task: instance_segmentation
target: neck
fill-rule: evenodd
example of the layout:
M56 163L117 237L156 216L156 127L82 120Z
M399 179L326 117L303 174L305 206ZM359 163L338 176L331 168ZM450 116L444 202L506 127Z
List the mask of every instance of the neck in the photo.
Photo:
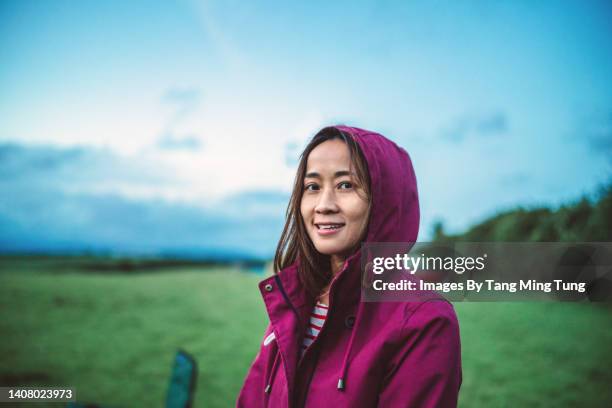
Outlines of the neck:
M330 256L330 265L332 273L332 279L339 273L346 259L346 257L335 255ZM323 303L327 305L329 304L329 293L331 282L331 280L323 289L318 299Z
M340 271L346 259L346 257L336 255L332 255L330 260L332 276L336 276Z

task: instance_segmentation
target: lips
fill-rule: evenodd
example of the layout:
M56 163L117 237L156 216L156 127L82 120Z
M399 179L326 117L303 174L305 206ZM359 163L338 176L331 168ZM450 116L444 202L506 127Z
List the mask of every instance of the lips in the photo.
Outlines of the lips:
M317 229L317 233L321 236L327 236L332 235L336 233L342 229L345 225L344 223L315 223L315 225Z

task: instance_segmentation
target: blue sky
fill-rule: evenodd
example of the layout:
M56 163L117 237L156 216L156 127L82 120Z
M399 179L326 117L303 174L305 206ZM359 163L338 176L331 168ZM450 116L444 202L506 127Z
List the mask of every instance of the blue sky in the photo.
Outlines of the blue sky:
M231 247L269 255L276 244L299 152L306 142L322 125L344 123L379 131L403 146L413 158L419 186L422 218L419 240L429 239L433 220L442 220L455 233L497 212L518 205L558 205L593 191L610 177L612 164L612 7L609 2L451 2L289 2L5 1L0 3L0 241L3 248L108 246L140 251L185 247Z

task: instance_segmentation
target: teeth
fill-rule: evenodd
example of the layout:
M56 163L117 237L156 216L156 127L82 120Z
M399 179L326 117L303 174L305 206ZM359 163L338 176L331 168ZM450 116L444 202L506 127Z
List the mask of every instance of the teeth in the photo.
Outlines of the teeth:
M322 229L329 230L333 229L337 229L341 227L343 225L319 225L319 228Z

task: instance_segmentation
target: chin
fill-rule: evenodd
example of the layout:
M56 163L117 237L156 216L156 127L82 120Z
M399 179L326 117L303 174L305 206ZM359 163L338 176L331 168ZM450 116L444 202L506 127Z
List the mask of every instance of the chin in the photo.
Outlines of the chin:
M345 246L336 244L328 243L314 242L315 247L318 252L324 255L330 255L328 256L344 253L347 249Z

